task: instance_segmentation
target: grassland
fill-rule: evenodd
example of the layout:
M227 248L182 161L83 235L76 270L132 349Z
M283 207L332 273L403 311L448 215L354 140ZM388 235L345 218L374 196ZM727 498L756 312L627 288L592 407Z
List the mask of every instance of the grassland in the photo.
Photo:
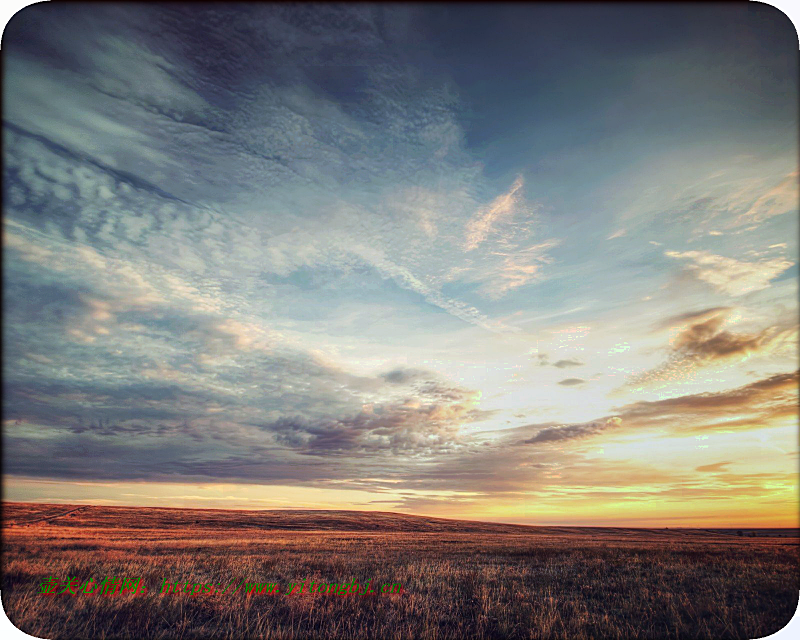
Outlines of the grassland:
M443 640L453 638L760 638L783 627L796 611L799 587L797 531L674 529L528 527L427 518L399 514L335 511L244 511L93 507L7 503L3 505L3 552L2 603L8 617L23 631L42 638L426 638ZM235 577L286 584L310 578L319 582L401 582L404 594L369 597L300 595L278 597L234 595L198 597L157 595L163 579L220 584ZM38 584L51 575L60 578L141 577L149 591L146 595L42 597Z

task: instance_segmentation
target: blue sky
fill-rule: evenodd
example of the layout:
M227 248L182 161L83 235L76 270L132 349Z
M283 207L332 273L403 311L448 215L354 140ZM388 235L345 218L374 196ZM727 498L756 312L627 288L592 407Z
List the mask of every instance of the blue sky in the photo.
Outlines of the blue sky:
M16 15L4 35L4 463L6 495L12 499L137 504L383 508L527 522L602 522L661 522L704 516L718 523L793 522L796 505L797 287L797 36L788 18L769 6L305 5L177 6L39 4Z

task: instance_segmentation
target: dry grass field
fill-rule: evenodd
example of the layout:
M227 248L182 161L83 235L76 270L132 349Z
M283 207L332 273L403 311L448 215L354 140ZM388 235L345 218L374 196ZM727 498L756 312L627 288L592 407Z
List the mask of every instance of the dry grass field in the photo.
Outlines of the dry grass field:
M14 624L31 635L44 638L396 638L570 638L760 638L785 626L797 607L799 583L797 530L734 531L689 529L670 530L607 528L531 527L446 520L389 513L329 511L243 511L100 507L6 503L3 509L2 606ZM302 595L158 595L161 581L226 584L235 579L284 585L309 579L319 582L403 583L403 594L366 596ZM38 585L51 575L63 581L68 578L141 577L147 595L42 596Z

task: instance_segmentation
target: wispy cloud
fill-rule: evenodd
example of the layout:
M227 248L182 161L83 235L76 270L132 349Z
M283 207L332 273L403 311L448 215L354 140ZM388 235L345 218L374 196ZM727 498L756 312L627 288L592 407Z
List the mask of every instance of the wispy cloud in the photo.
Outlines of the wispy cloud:
M732 226L759 223L770 218L793 211L797 211L800 198L798 191L798 171L790 173L776 185L758 197L748 210L732 221Z
M684 252L666 251L664 255L671 258L689 261L687 269L699 279L709 284L719 291L732 296L741 296L756 291L767 288L772 280L794 265L792 261L780 258L766 259L754 261L745 261L714 254L710 252L693 250Z
M523 177L518 176L508 191L494 199L488 206L479 210L471 220L466 224L464 249L470 251L476 249L489 235L497 223L514 216L521 198L521 191L523 187Z

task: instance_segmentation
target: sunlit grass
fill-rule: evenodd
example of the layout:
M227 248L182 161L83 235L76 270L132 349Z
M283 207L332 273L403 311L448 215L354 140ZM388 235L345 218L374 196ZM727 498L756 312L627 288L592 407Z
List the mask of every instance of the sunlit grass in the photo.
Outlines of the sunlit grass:
M203 511L148 510L148 520L160 516L161 526L136 527L136 510L89 509L64 518L4 529L3 605L9 618L26 633L43 638L453 638L756 638L771 634L787 622L795 610L798 594L798 547L796 538L738 536L696 531L530 529L457 531L464 523L453 522L450 531L403 531L404 516L383 522L388 531L299 531L252 528L256 514L211 512L203 526L193 524ZM310 595L195 597L157 594L162 581L225 584L235 577L286 585L307 579L323 582L401 582L403 595L365 597ZM51 574L57 578L142 577L146 595L44 597L38 593L39 583ZM374 514L353 513L348 522L368 525ZM299 527L314 521L314 512L295 512ZM36 507L39 513L54 515L69 509ZM327 526L332 515L321 514L320 523ZM284 525L291 526L292 515L284 515Z

